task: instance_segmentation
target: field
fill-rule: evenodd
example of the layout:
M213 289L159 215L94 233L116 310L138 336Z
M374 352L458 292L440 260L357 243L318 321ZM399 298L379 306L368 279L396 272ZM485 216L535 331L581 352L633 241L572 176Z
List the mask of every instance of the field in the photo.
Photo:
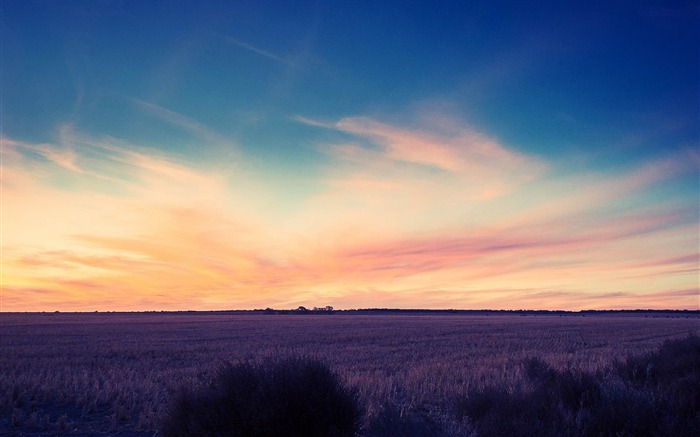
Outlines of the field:
M364 413L363 434L392 435L391 429L416 429L415 435L475 435L474 429L463 418L448 414L448 401L493 387L503 388L503 393L516 392L530 359L537 358L555 371L604 372L616 361L658 350L664 341L700 334L700 320L696 312L650 315L460 315L281 315L213 313L0 314L0 435L107 434L142 436L158 434L174 397L183 390L204 387L224 362L259 361L281 356L312 356L325 362L347 386L355 389Z

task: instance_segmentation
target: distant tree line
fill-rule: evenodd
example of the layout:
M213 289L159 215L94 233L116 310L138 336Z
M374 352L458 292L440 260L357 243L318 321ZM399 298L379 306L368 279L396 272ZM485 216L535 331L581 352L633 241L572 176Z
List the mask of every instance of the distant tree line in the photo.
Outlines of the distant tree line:
M262 312L265 314L271 314L275 315L286 314L332 314L335 312L333 307L329 305L330 306L318 307L315 306L311 309L309 309L304 306L300 306L293 310L276 310L269 307L263 310L252 310L255 312Z
M357 314L367 315L378 314L432 315L512 315L527 316L531 315L568 316L575 316L584 317L588 315L623 315L628 314L633 315L666 316L700 316L700 310L653 310L647 309L625 310L584 310L578 311L556 310L499 310L479 309L475 310L453 309L411 309L389 308L368 308L337 310L332 306L314 307L310 309L304 306L300 306L295 309L274 309L270 308L248 311L244 310L240 311L235 310L231 312L262 312L266 314L341 314L352 315Z

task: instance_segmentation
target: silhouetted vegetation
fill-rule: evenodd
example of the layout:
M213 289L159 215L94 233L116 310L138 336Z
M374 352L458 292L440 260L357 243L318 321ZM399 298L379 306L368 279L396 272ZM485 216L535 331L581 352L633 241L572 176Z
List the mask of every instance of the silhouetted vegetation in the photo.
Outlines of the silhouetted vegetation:
M317 310L272 316L261 311L235 312L3 314L0 362L0 435L107 435L154 436L172 419L171 433L200 433L225 415L201 405L228 406L215 400L226 393L220 363L226 360L248 363L248 373L261 374L261 365L269 370L287 356L313 356L332 366L349 394L355 393L361 419L358 437L400 436L469 437L500 434L575 435L691 435L698 430L699 391L697 339L663 344L663 340L681 338L684 333L700 334L697 314L596 313L584 318L575 312L569 315L502 312L457 314L409 312L368 314ZM241 423L261 423L273 416L266 406L278 404L274 395L259 387L255 400L239 392L243 413L237 413ZM303 405L333 406L309 387L288 383L287 391L293 399L313 399ZM191 412L174 417L179 402ZM245 368L230 371L245 382ZM278 357L263 366L261 357Z
M484 436L700 436L700 337L691 336L681 340L668 341L657 351L615 362L606 369L594 372L568 368L559 371L539 358L526 359L521 365L521 379L508 386L497 385L478 388L458 396L443 410L388 401L373 411L365 411L365 422L361 435L368 437L395 436L428 436L441 437L461 435ZM225 367L206 391L182 393L163 428L165 436L221 435L244 436L352 436L357 430L360 414L355 395L341 385L336 375L321 363L307 359L291 358L267 364L242 364Z
M198 391L183 391L176 401L162 429L165 436L243 436L249 437L262 436L337 437L354 436L359 424L360 412L355 393L342 385L337 375L321 362L312 359L295 357L276 360L265 363L242 363L223 367L206 390Z
M455 401L453 413L459 418L467 418L472 422L479 436L655 436L700 436L700 337L691 336L681 340L667 341L658 351L616 363L609 369L593 373L569 369L557 371L537 357L523 362L523 379L512 391L505 387L487 387L472 391Z

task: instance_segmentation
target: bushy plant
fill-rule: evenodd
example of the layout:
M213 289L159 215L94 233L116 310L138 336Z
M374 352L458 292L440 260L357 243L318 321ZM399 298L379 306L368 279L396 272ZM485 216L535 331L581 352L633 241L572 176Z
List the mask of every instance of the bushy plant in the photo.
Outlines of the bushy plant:
M164 435L171 437L202 436L230 436L263 437L267 436L334 437L355 436L361 415L355 392L343 386L338 376L320 361L304 357L291 357L264 362L252 363L228 364L221 368L209 386L201 391L186 390L181 392L174 403L162 429Z
M656 402L654 412L659 418L659 434L672 435L700 435L700 337L692 335L682 339L666 341L657 351L636 357L630 357L623 363L616 363L615 367L620 378L626 382L639 392L646 393Z
M630 356L625 362L617 362L610 371L593 373L568 369L560 371L552 368L540 359L532 358L523 363L523 379L511 388L493 386L472 390L465 395L457 398L452 407L454 416L468 418L480 436L557 436L561 435L578 436L689 436L700 435L700 338L692 336L684 339L666 342L658 351L639 357Z
M635 357L629 357L625 362L616 362L615 367L620 376L640 386L659 385L670 383L686 377L697 375L700 368L700 336L689 336L683 339L665 341L658 351Z

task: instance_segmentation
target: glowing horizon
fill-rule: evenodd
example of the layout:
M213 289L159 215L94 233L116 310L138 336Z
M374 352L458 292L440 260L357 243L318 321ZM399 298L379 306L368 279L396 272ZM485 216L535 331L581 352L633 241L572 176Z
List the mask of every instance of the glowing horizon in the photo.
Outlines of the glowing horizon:
M112 74L89 67L78 73L68 68L73 85L54 77L42 83L16 76L30 58L14 46L39 44L19 29L25 12L20 5L5 5L4 27L10 26L4 45L2 151L2 288L0 311L197 310L313 307L330 305L339 309L378 307L442 309L699 309L699 230L697 108L691 101L699 86L693 79L671 83L671 69L653 73L670 79L647 89L651 101L633 101L645 85L632 83L628 103L614 113L621 131L612 132L605 120L586 115L620 99L621 88L600 94L604 102L552 109L547 115L561 114L534 135L521 125L531 114L508 110L513 125L505 126L503 119L469 115L503 100L490 79L506 88L518 74L522 55L536 63L542 43L520 50L497 68L507 77L490 76L491 67L450 64L476 103L461 106L452 98L437 97L445 85L434 85L433 95L414 94L412 83L423 82L407 73L407 87L380 92L357 81L358 98L329 109L321 94L337 91L331 98L343 99L350 67L330 55L328 46L302 38L303 47L286 55L250 42L249 38L194 33L181 42L170 22L160 36L175 46L158 65L149 65L139 47L132 62L105 60L105 66L123 66L125 76L148 76L140 85L102 82ZM628 111L648 111L654 97L690 87L690 104L660 109L649 131L639 131L651 116L643 115L636 124L624 119ZM37 87L54 91L70 89L72 108L57 116L39 109L42 101L21 101L22 92L35 97ZM265 93L260 108L238 83L253 81L251 72L267 72L276 79L251 87ZM206 88L222 62L235 77L220 90ZM104 54L69 52L67 61L116 54L124 41ZM679 50L673 68L697 69L697 59L687 60ZM220 100L217 93L241 94L241 104ZM47 54L41 65L48 68L60 61ZM542 78L519 85L534 91ZM645 73L635 70L627 74L643 83ZM582 132L566 133L566 123L582 128ZM207 59L197 68L187 68L199 56ZM323 78L311 92L306 80ZM72 20L51 17L59 28ZM112 23L126 25L127 17L119 15ZM283 30L272 39L283 46ZM25 115L37 110L35 124ZM359 76L372 83L373 72ZM205 58L218 49L220 58ZM634 48L645 41L627 42ZM187 19L183 9L176 20Z

